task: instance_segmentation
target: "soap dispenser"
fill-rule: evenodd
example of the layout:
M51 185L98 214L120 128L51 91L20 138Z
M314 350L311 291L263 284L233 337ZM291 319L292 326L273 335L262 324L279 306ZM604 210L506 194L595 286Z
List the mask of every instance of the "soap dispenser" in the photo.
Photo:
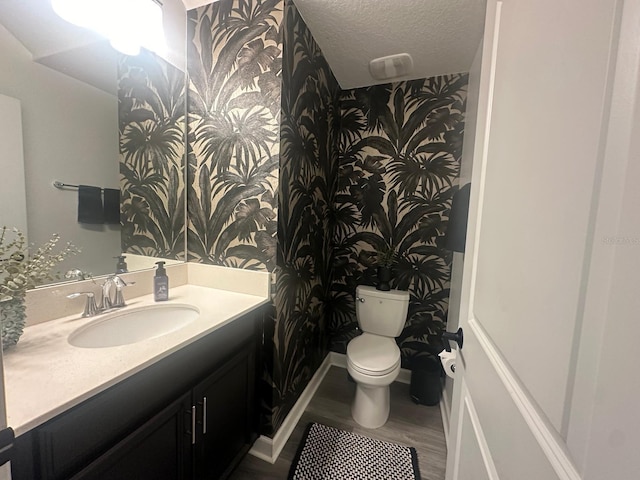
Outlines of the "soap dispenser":
M126 261L126 257L123 255L119 255L121 256L113 257L117 259L116 271L114 272L117 274L127 273L128 269Z
M156 262L157 267L154 279L154 299L157 303L157 301L164 301L168 300L169 281L164 267L165 263L164 261L159 261L161 262Z

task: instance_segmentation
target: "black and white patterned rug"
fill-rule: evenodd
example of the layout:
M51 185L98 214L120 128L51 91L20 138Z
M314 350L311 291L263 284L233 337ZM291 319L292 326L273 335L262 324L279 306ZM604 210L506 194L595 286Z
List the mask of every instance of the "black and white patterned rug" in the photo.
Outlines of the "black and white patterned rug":
M420 476L416 451L412 448L370 438L317 423L311 423L307 428L304 436L289 473L288 480L420 480Z

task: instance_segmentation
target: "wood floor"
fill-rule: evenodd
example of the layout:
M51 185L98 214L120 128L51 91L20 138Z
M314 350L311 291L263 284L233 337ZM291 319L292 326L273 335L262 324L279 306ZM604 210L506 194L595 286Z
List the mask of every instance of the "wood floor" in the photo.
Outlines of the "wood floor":
M289 439L275 464L270 464L251 455L246 456L231 476L230 480L261 479L286 480L292 461L302 437L304 429L309 422L317 422L374 438L413 447L417 450L422 480L445 480L446 447L440 410L438 406L430 407L414 404L410 398L409 385L396 382L391 385L391 410L388 422L382 428L371 430L361 427L353 421L350 411L350 403L355 391L355 384L348 381L345 369L333 366L330 369Z

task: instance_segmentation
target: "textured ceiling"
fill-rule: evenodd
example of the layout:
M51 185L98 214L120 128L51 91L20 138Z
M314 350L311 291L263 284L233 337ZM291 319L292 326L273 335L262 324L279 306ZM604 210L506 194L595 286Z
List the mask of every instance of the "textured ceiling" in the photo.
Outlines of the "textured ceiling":
M415 79L468 71L481 38L483 29L485 0L294 0L300 12L322 50L341 87L345 89L366 86L389 81L373 79L368 70L369 61L375 58L401 53L409 53L413 59L414 67L411 73L393 80ZM76 28L68 31L51 10L48 0L1 0L0 5L0 20L33 54L34 58L55 68L55 62L66 63L66 52L73 49L90 54L89 45L103 47L95 36ZM184 69L184 11L179 5L181 0L164 0L165 15L171 7L170 17L177 26L167 33L181 41L170 41L170 45L176 45L176 55L167 60ZM182 0L187 10L210 2L212 0ZM82 70L85 75L91 69L64 65L65 71ZM91 83L98 85L99 79L97 75ZM114 68L110 60L109 71Z
M453 73L468 72L483 34L486 0L293 0L320 47L342 89L355 88L394 81L424 78ZM413 59L413 70L406 75L389 80L375 80L369 72L369 63L372 59L407 52ZM211 3L213 0L182 0L187 10Z
M371 59L407 52L413 57L414 70L402 77L398 77L393 81L423 78L453 73L468 72L482 36L484 23L485 0L293 0L320 47L341 87L347 89L387 82L391 80L375 80L369 73L368 65Z

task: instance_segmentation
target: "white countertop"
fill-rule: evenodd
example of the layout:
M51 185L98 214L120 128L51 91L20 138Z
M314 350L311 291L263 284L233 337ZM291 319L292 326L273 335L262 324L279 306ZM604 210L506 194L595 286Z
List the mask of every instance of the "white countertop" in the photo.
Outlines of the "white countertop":
M8 425L12 427L17 435L24 433L139 371L263 304L268 303L268 298L191 285L184 285L171 289L170 300L162 305L173 303L193 305L199 309L200 315L196 320L177 331L158 337L127 345L103 348L81 348L70 345L67 340L69 334L78 328L101 317L83 318L78 314L27 327L17 346L4 353L4 379ZM149 305L156 305L151 294L128 300L128 306L118 311Z

